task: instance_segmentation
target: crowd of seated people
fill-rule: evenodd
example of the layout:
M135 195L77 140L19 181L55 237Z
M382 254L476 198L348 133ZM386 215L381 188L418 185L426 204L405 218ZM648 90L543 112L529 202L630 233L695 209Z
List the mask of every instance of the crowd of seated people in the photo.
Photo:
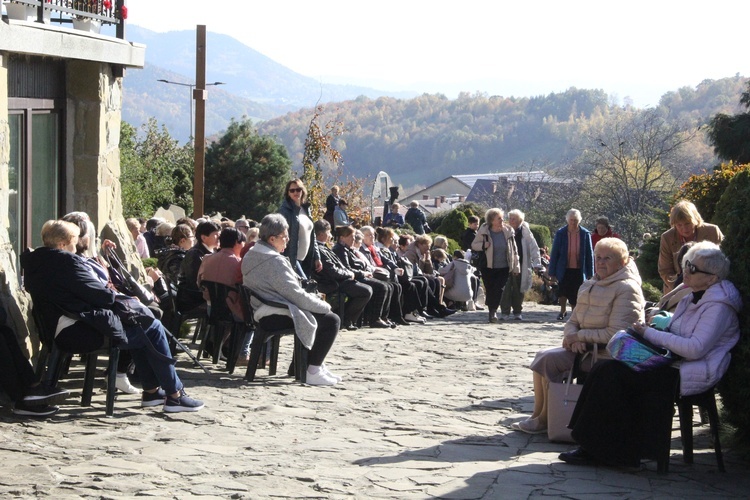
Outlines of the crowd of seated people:
M243 217L237 221L181 218L174 223L157 218L146 220L130 219L126 222L138 257L155 256L158 269L147 268L147 284L152 287L163 277L172 290L180 312L207 306L208 297L200 282L213 281L230 286L249 285L263 296L261 277L270 271L262 267L275 252L288 262L300 287L300 244L305 246L313 264L305 269L318 281L319 291L333 298L340 292L344 309L334 316L330 309L340 304L332 299L322 307L319 296L295 286L268 297L292 303L291 312L300 293L304 294L303 320L292 312L283 313L255 303L263 311L255 316L272 328L283 326L290 318L296 330L309 330L311 323L316 323L317 341L305 345L313 350L307 379L311 385L329 385L341 379L328 371L323 361L340 327L352 330L362 326L372 328L394 328L424 322L429 318L453 313L442 302L443 280L430 263L430 236L422 236L414 245L410 238L399 255L395 231L389 228L363 227L361 231L348 225L340 227L334 242L329 224L321 220L313 225L312 240L301 237L298 226L296 253L289 253L289 225L286 217L276 214L263 219L269 226L264 234L264 226ZM122 257L123 253L112 241L105 240L99 249L94 226L86 213L72 212L59 221L48 221L43 232L44 246L23 256L26 289L41 303L53 308L56 334L55 341L63 350L88 351L103 347L108 336L122 343L116 389L126 393L140 392L142 407L161 405L167 412L198 411L204 403L189 397L175 371L166 330L159 319L167 303L145 305L119 291L111 278L111 265L101 256L116 249ZM14 412L19 415L46 416L58 410L50 405L64 390L39 386L15 352L7 355L18 376L14 386L6 390L15 402ZM99 326L81 335L66 312L108 311L111 318L120 314L114 303L126 300L135 310L136 324L123 324L115 318L104 332ZM305 193L300 180L290 182L287 198L294 219ZM247 332L239 358L240 364L248 363L251 332ZM54 267L65 282L44 283L43 277ZM228 304L238 318L242 313L237 294L231 294ZM275 276L286 272L274 258ZM138 389L127 379L135 368ZM243 262L255 262L251 268L243 268ZM251 252L257 242L258 253Z
M576 357L583 358L582 369L589 372L570 424L578 448L560 455L560 460L577 465L637 466L642 458L655 456L656 422L672 419L675 386L682 396L710 390L726 372L732 348L739 337L737 313L742 306L741 295L728 279L730 263L716 244L701 240L706 226L721 240L721 231L703 223L692 207L685 202L673 208L673 228L662 239L665 282L673 290L645 314L639 276L625 244L614 235L605 234L593 249L595 273L579 287L570 318L565 324L561 347L540 351L531 365L535 406L531 415L510 427L532 435L546 431L548 383L559 382ZM340 227L333 242L330 223L314 221L308 238L298 234L309 226L298 222L295 252L289 253L289 223L285 216L271 213L259 223L245 219L219 221L184 219L175 225L152 219L145 234L133 219L127 221L139 255L157 256L161 272L175 285L184 310L200 306L208 299L199 285L204 280L251 287L258 297L251 299L256 320L267 330L293 328L309 352L306 383L317 387L338 384L342 378L330 372L325 362L341 328L356 330L361 317L366 328L392 328L454 313L446 304L476 301L479 280L461 250L447 254L447 240L423 235L397 234L392 227ZM122 342L124 362L135 364L142 389L140 403L142 407L160 406L167 412L198 411L204 403L187 396L167 344L167 331L151 310L140 307L138 323L116 325L119 330L107 332L77 329L84 320L75 321L61 311L76 313L83 318L96 311L112 311L117 300L131 300L113 288L106 265L98 258L93 224L85 214L75 211L60 221L47 221L42 230L43 246L22 256L25 288L53 320L56 344L74 351L101 348L107 335ZM53 404L68 391L40 383L11 329L0 325L0 388L10 397L17 416L47 417L59 410ZM679 355L683 359L674 365L647 372L636 372L609 357L603 347L615 332L628 327L646 339ZM515 225L512 210L509 219L522 267L515 288L507 288L510 300L500 302L504 315L521 313L517 305L525 290L524 281L538 265L532 242L521 217ZM303 288L300 278L303 259L310 264L305 269L328 299ZM118 367L118 391L133 392L123 362ZM472 220L462 239L468 249L477 237L479 219ZM290 183L291 197L303 198L301 183ZM240 356L247 363L251 338L247 335ZM299 217L302 206L291 200L292 217ZM343 310L334 315L337 294L342 297ZM598 363L586 352L598 352Z

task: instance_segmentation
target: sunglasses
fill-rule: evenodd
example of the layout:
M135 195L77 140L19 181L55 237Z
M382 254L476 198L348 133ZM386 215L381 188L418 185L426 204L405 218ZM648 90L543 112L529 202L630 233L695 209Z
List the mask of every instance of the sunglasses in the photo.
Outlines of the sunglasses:
M287 191L290 193L299 193L303 191L302 188L291 188Z
M700 273L705 274L712 275L715 273L712 273L698 269L695 265L688 260L686 260L685 263L685 270L692 274Z

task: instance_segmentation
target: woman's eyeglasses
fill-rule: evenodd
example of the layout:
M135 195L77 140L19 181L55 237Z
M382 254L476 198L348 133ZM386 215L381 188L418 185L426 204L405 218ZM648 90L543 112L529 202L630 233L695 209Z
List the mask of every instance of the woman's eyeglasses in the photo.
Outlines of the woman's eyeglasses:
M712 275L715 273L711 273L703 270L698 269L695 265L688 260L687 261L686 259L684 269L685 267L685 271L687 271L691 274L701 273L704 274Z
M290 193L298 193L302 192L302 188L291 188L287 191Z

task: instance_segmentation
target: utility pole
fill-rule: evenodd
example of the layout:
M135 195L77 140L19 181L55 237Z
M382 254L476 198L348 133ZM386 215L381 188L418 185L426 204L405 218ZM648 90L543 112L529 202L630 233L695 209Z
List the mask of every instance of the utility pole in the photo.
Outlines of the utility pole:
M193 199L194 207L193 214L194 218L202 217L204 213L204 188L205 166L205 102L207 97L206 86L206 25L197 25L196 36L196 67L195 88L192 93L195 104L194 177L194 192Z

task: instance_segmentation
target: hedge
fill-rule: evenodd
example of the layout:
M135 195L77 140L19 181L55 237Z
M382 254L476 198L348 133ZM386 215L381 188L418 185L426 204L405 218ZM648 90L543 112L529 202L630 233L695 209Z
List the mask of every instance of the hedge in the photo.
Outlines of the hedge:
M750 445L750 258L747 254L747 250L750 246L750 219L747 215L750 196L750 171L746 170L735 175L717 204L714 218L725 236L721 248L731 261L730 279L741 292L745 308L740 312L741 338L733 350L730 366L719 387L724 407L726 420L737 428L736 437L745 445Z

